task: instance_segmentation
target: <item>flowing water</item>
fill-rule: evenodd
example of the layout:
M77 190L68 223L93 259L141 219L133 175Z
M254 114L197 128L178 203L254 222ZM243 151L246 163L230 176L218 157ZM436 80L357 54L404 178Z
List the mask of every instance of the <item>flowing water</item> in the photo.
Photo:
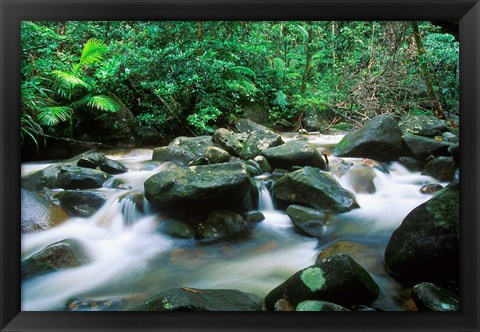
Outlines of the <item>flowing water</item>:
M22 310L66 310L66 304L73 300L88 298L122 299L117 309L123 310L163 290L178 287L238 289L263 296L297 271L315 263L316 257L331 244L348 242L347 249L354 259L369 271L381 288L380 297L372 306L385 310L415 310L408 291L388 275L383 266L383 253L392 232L412 209L432 197L419 192L420 187L426 183L439 183L432 178L408 171L396 162L386 166L390 174L376 170L375 186L376 192L372 194L357 193L356 198L361 208L330 217L321 240L298 234L287 214L275 208L267 175L255 177L259 195L258 209L266 217L247 235L222 242L205 245L190 239L175 239L157 232L156 227L162 216L161 212L154 209L143 196L143 182L155 173L167 168L170 164L151 161L152 150L138 149L107 155L123 163L130 169L127 173L116 175L105 183L103 188L93 190L107 195L107 202L90 218L71 218L59 226L40 232L22 235L22 260L27 258L50 244L67 238L76 239L84 245L91 260L88 264L28 279L22 283ZM316 145L323 154L340 140L341 136L307 135L308 140ZM22 164L22 175L28 174L50 165L49 163L35 164ZM336 179L346 188L353 191L352 183L344 176ZM295 134L285 135L285 141L295 139ZM357 159L345 159L356 164L362 163Z

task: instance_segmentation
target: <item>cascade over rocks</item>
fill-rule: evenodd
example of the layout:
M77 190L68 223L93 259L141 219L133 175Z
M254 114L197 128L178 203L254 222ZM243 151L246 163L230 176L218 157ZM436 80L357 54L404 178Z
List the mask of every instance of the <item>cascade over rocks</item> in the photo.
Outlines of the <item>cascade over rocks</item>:
M64 209L43 196L38 195L23 188L21 188L21 225L22 233L29 233L50 228L60 224L66 220L68 216Z
M253 130L249 135L243 146L241 153L241 157L245 159L250 159L255 157L260 154L262 150L284 144L284 142L280 135L268 130Z
M392 161L397 160L400 156L405 155L405 150L402 139L402 131L396 122L391 116L385 115L380 115L371 120L362 127L347 134L337 145L334 152L334 156L345 157L350 157L369 158L381 161Z
M275 198L287 204L303 204L319 210L325 210L335 212L345 212L358 207L354 195L342 187L330 174L323 172L316 168L310 167L305 167L297 171L285 175L277 181L274 187L273 192Z
M260 154L267 159L272 168L280 168L290 170L294 166L310 166L319 168L324 170L326 169L326 165L325 161L314 145L303 141L291 141L279 146L265 149Z
M388 269L392 274L405 279L418 281L453 280L458 280L459 242L459 184L448 186L439 192L431 199L412 210L405 218L402 223L392 234L385 251L385 262Z
M256 189L243 163L223 163L219 164L182 168L177 166L152 176L144 183L146 199L162 211L183 215L195 215L208 216L211 211L218 209L226 209L238 212L245 212L251 209L253 205L252 194Z
M310 266L297 272L280 285L271 291L265 298L265 303L268 310L273 310L276 302L282 298L296 306L300 303L307 300L318 300L332 302L344 306L351 306L357 304L369 304L378 298L379 288L368 272L364 269L349 256L344 254L338 254L333 256L321 263Z
M261 304L261 300L254 295L237 290L231 289L195 289L184 287L166 290L148 299L143 303L131 309L133 311L225 311L262 311Z

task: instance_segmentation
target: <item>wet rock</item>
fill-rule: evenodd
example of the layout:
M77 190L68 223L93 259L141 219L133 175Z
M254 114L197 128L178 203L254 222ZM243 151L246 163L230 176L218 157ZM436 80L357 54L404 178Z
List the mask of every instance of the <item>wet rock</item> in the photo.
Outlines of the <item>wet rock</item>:
M458 167L455 171L453 181L452 179L452 184L459 184L460 182L460 172Z
M43 196L37 195L22 188L21 191L21 225L22 233L29 233L47 229L59 225L69 217L63 208L62 208Z
M70 311L119 311L124 310L126 305L128 304L128 300L124 298L118 297L111 298L87 298L77 299L70 301L67 305L67 310Z
M205 222L203 232L203 238L207 240L214 240L226 238L240 233L247 229L247 223L245 219L240 215L234 212L226 210L214 210Z
M204 157L205 149L209 146L213 146L212 136L204 135L206 136L190 137L185 137L183 136L175 138L172 142L170 142L169 146L175 146L194 154L198 157Z
M66 189L93 189L102 187L103 183L111 177L110 175L102 171L86 168L76 166L64 165L58 174L56 181L57 181L56 185L61 188Z
M256 211L258 212L252 212L245 214L244 215L245 220L249 223L257 223L264 220L265 219L265 215L264 217L263 213Z
M442 132L441 138L446 141L453 144L457 144L459 143L459 139L458 135L455 134L451 132L444 132L443 134Z
M295 311L295 305L294 307L291 303L284 299L279 299L276 303L275 302L274 311Z
M423 115L410 115L404 117L400 120L399 125L403 133L416 135L428 137L433 137L439 135L448 130L448 128L445 122L433 116Z
M357 207L359 207L352 193L344 189L330 174L322 172L319 169L311 167L305 167L300 170L287 174L278 180L274 186L273 193L275 198L288 204L303 204L320 210L324 210L336 212L345 212Z
M72 215L85 218L92 216L96 212L102 207L106 200L106 196L102 193L89 191L75 191L68 190L57 193L54 197L59 200L62 206Z
M252 166L257 171L253 173L258 174L260 174L259 175L263 173L262 169L258 163L255 160L251 159L250 159L245 162L247 166Z
M263 174L264 173L271 172L272 170L272 168L268 161L265 157L261 156L256 156L253 160L258 163Z
M245 164L245 166L249 174L253 177L261 175L261 171L257 168L254 166L250 164Z
M338 241L333 243L322 249L316 259L316 264L319 264L325 261L329 258L337 254L346 254L353 258L356 261L368 261L371 257L375 255L375 250L365 245L350 241Z
M422 282L422 283L415 285L412 290L412 296L415 303L420 311L459 311L459 296L453 292L449 290L434 284L426 282Z
M106 157L104 154L95 152L89 152L81 155L77 163L78 166L87 168L98 169L109 174L119 174L124 173L128 171L127 167L123 164L119 162Z
M77 267L89 263L89 259L81 243L72 239L66 239L52 244L44 248L44 249L28 258L21 263L21 271L22 279L26 279L43 273L52 272L68 268Z
M371 194L376 192L376 189L374 181L377 176L373 168L366 166L354 166L350 168L348 172L344 175L351 187L355 193L367 193Z
M457 168L457 164L455 162L452 157L445 157L441 156L443 157L438 157L428 162L425 166L422 172L423 175L428 175L440 181L452 181Z
M166 161L170 161L180 163L184 165L187 165L198 157L195 154L176 146L166 146L164 147L160 147L153 149L152 160L155 161L159 161L163 162Z
M117 179L113 179L113 181L106 183L105 182L105 187L110 188L120 189L124 190L128 190L132 189L132 187L128 182L126 179L116 178Z
M275 168L281 168L289 170L294 166L310 166L319 168L324 170L326 169L326 165L325 161L315 146L307 142L301 141L291 141L279 146L265 149L261 153L268 161L271 166Z
M22 177L21 182L21 186L26 189L32 191L40 191L44 188L59 188L57 181L57 177L60 171L66 164L62 163L57 163L31 174Z
M443 189L443 186L439 184L428 184L426 185L425 185L420 188L420 192L424 194L433 194Z
M184 287L180 288L170 289L162 292L145 301L145 302L131 309L133 311L261 311L261 300L255 296L238 290L228 289L195 289Z
M210 164L208 159L205 157L201 157L192 161L187 165L190 166L197 166L208 165Z
M457 163L459 162L460 154L460 147L458 143L450 145L448 149L448 153L452 156Z
M146 199L161 210L177 215L187 214L189 215L208 216L211 211L218 209L226 209L238 212L247 212L253 207L252 192L257 191L244 165L240 163L224 163L218 164L185 168L177 167L155 174L144 183Z
M420 172L424 167L426 163L425 161L420 161L414 158L404 156L399 158L399 162L410 171L413 172Z
M259 130L255 130L250 133L248 137L243 146L241 153L241 157L245 159L250 159L255 157L260 154L261 151L268 148L278 146L284 143L280 135L268 130L261 131Z
M402 223L392 234L385 251L385 262L388 269L394 275L405 279L417 281L458 280L459 242L459 185L450 185L439 192L431 199L412 210L405 218Z
M369 158L381 161L391 161L398 160L398 157L405 155L402 137L402 132L398 125L393 118L387 115L382 115L374 118L361 128L347 134L336 146L334 154L340 157L352 157Z
M221 163L227 162L229 161L231 157L229 153L223 149L218 147L212 146L210 146L205 149L205 156L208 160L210 164Z
M191 239L195 237L195 231L186 223L178 220L170 219L164 219L166 220L161 220L156 228L157 231L175 238L187 239Z
M268 310L273 310L276 302L282 298L296 306L300 303L307 300L318 300L332 302L344 306L349 306L357 304L369 304L378 298L379 287L368 273L349 256L343 254L339 254L331 257L322 263L310 266L297 272L280 285L274 289L266 296L265 301Z
M313 209L297 205L291 205L287 208L286 212L292 221L296 228L300 230L303 233L315 237L319 238L324 234L325 230L325 225L329 217L328 215L320 211Z
M329 160L328 171L334 174L338 177L340 178L345 174L349 171L348 170L355 164L348 162L340 158L332 158Z
M213 143L222 148L231 154L235 156L240 156L243 145L237 138L234 133L228 130L223 128L218 128L215 132L212 137Z
M250 133L256 130L263 131L271 130L270 129L249 119L239 119L235 121L234 125L238 132L243 133Z
M299 303L296 308L296 311L351 311L341 306L334 303L322 301L314 300L308 300Z
M448 149L450 146L450 144L442 141L430 138L414 135L403 135L403 139L412 156L418 160L424 160L431 155L435 157L440 156L444 156L448 155Z

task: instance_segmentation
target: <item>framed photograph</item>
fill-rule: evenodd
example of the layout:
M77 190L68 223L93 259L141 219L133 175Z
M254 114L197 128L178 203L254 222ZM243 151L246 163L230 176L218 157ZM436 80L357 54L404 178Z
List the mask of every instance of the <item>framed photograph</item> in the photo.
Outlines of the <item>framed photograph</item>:
M114 1L0 0L1 22L0 201L1 226L0 331L212 331L337 331L479 331L479 212L479 147L480 5L477 0L387 1L312 1L188 0Z

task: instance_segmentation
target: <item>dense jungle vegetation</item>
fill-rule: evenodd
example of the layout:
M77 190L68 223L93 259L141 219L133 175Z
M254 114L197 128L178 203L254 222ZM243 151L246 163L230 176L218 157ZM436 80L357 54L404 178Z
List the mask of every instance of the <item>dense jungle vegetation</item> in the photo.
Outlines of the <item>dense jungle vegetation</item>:
M21 22L22 45L21 58L21 144L42 149L47 139L94 142L119 146L139 146L166 142L178 134L197 135L213 132L217 127L226 126L235 118L245 117L281 130L289 131L301 129L325 131L329 129L349 130L358 127L376 115L387 113L400 116L407 114L431 114L450 121L453 126L458 120L459 80L459 44L455 24L446 22L352 22L329 21L307 22L302 21L250 22L243 21L153 22Z

